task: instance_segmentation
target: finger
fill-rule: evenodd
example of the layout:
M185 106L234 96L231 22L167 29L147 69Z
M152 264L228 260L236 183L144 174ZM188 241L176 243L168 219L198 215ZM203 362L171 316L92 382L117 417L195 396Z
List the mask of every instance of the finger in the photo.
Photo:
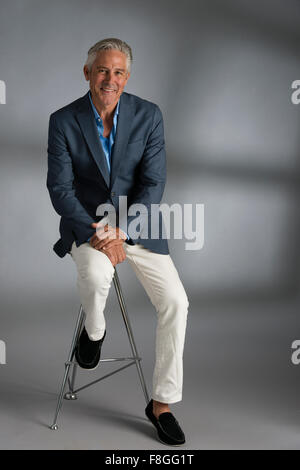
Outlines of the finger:
M102 250L102 249L106 250L106 248L107 247L103 246L103 242L98 240L94 243L94 248L98 250Z
M124 261L124 259L125 259L123 255L124 251L122 247L117 247L117 255L118 263L120 263Z
M120 261L120 257L119 253L118 248L117 246L113 246L110 250L105 251L105 249L102 251L105 253L112 257L112 258L114 265L118 264Z
M122 240L116 239L107 238L99 240L99 245L101 248L105 247L109 249L114 246L118 246L123 245L124 241Z
M98 239L97 243L96 241L94 247L99 250L106 249L105 243L103 241L99 241Z
M98 238L96 234L93 234L90 240L90 242L94 243L94 242L98 240Z
M95 248L95 240L94 242L91 238L90 243L91 247L94 248Z
M113 247L122 246L124 242L121 240L115 239L117 240L107 240L107 241L102 247L107 249L105 250L109 250ZM105 242L101 242L101 244L103 243Z
M93 236L90 241L91 246L94 248L96 248L96 247L99 242L98 238Z

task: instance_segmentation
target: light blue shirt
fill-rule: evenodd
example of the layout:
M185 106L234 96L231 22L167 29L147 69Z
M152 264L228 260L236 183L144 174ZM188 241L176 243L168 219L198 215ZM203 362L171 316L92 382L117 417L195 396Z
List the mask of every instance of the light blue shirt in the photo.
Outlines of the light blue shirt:
M109 136L104 138L103 134L104 130L103 122L97 110L92 101L91 97L91 93L89 91L89 97L90 101L94 114L98 131L99 136L106 159L109 171L111 171L111 153L112 149L115 139L119 110L120 100L119 100L114 114L113 121L113 125Z
M106 159L109 171L111 171L111 155L112 149L115 139L116 132L119 112L120 101L119 99L114 115L113 120L113 124L109 137L103 137L104 128L102 119L99 114L93 102L91 97L91 93L89 91L89 97L90 101L94 114L99 137ZM86 241L90 241L91 237L90 238ZM126 233L128 239L130 238Z

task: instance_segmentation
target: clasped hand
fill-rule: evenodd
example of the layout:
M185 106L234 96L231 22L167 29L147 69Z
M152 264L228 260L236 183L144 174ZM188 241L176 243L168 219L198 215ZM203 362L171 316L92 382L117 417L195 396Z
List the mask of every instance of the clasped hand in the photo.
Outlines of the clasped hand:
M90 245L94 248L106 254L110 260L113 266L124 261L126 257L125 251L123 247L123 244L127 237L125 233L118 227L115 228L107 224L104 226L100 224L96 223L92 223L91 226L96 229L95 234L91 237L90 241Z

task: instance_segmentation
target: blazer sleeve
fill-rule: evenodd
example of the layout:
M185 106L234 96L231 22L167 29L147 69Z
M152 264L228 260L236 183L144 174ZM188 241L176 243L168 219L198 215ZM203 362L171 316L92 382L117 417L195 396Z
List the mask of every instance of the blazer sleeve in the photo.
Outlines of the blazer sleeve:
M72 160L70 155L65 137L63 131L57 122L55 115L51 114L49 122L48 147L48 161L47 186L50 196L51 201L55 210L60 216L64 218L70 228L73 232L77 240L81 242L85 241L88 237L92 236L95 231L91 226L94 221L87 212L75 195L75 191L73 183L74 179Z
M163 116L159 107L155 105L151 131L149 135L141 162L134 194L127 212L127 220L128 226L136 217L136 215L128 215L131 207L135 204L143 204L146 209L142 218L141 224L142 226L151 209L151 204L159 204L162 198L166 181L166 158L164 132ZM126 221L120 218L119 223L120 228L124 227L125 233L127 229Z

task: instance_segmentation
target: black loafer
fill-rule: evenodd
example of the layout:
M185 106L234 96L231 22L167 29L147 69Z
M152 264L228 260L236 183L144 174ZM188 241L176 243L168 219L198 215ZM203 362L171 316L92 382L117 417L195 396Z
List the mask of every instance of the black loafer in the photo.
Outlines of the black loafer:
M91 370L96 368L99 364L101 352L101 348L106 334L106 329L104 335L100 340L94 341L90 340L87 333L87 332L84 326L82 331L75 350L75 357L78 364L82 368Z
M185 443L185 436L176 419L171 412L165 412L161 413L157 419L153 413L153 399L151 399L146 408L145 413L148 418L153 424L157 430L158 436L160 441L165 444L170 445L177 446L181 445Z

